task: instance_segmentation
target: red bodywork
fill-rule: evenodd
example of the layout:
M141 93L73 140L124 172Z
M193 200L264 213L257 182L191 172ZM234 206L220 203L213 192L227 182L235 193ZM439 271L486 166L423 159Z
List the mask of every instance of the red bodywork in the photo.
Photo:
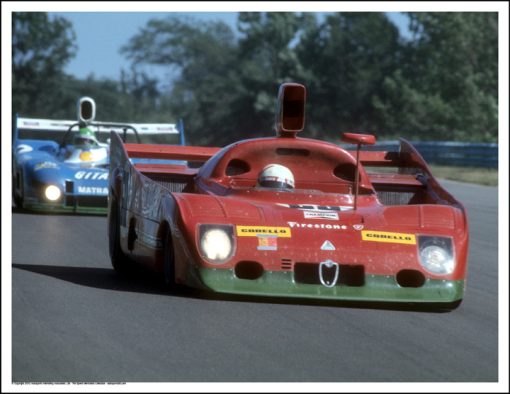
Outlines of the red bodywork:
M345 133L342 140L359 145L357 150L348 151L335 144L297 137L304 125L304 107L306 92L301 84L283 84L279 93L275 137L241 141L222 148L124 144L112 134L110 181L110 211L114 205L119 207L118 223L110 223L110 241L114 236L111 229L119 226L119 245L123 255L162 272L169 263L176 282L222 292L357 300L459 303L462 298L466 275L468 235L466 214L463 206L441 187L418 152L407 141L401 140L400 152L358 150L361 146L375 143L374 136ZM231 238L233 251L226 260L210 262L201 246L204 231L212 226L225 230ZM447 273L432 272L420 263L420 251L426 240L450 248L455 268ZM291 191L262 188L257 185L258 174L268 163L276 163L291 169L295 180L295 189ZM128 158L171 159L203 163L200 167L154 164L131 164ZM167 236L173 241L164 243Z

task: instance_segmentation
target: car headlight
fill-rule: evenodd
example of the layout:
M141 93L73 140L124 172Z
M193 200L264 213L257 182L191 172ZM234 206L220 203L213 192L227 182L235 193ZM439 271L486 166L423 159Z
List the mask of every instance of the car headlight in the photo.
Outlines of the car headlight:
M450 274L455 270L455 263L452 239L445 237L423 236L418 236L419 250L419 259L422 266L428 271L435 274L441 274L445 275Z
M234 250L234 246L233 227L229 225L200 225L199 230L199 244L201 253L209 262L219 264L224 263L232 257Z
M54 185L48 185L44 190L44 194L47 200L52 201L56 201L60 198L62 193L59 187L58 187Z

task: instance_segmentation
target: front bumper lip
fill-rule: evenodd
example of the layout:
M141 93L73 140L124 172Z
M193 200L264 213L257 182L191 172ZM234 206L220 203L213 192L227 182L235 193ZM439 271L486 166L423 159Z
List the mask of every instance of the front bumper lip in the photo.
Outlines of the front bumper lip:
M23 205L23 209L24 209L36 212L57 213L68 213L103 214L107 214L107 207L98 207L78 206L80 205L72 206L66 206L61 203L53 203L33 202L29 202L25 201Z
M352 301L359 301L421 303L449 303L461 300L464 292L465 280L447 280L427 279L423 286L415 288L398 286L394 276L366 275L364 286L353 286L339 285L331 287L320 285L295 283L293 279L293 271L267 271L259 278L254 280L240 279L236 277L232 269L218 269L198 268L196 275L205 289L222 293L283 297L326 299Z

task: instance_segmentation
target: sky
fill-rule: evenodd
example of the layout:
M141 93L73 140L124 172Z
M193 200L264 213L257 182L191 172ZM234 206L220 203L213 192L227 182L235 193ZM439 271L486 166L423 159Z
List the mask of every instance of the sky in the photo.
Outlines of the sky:
M104 12L50 12L49 15L52 19L57 16L65 18L71 22L76 35L76 43L78 47L77 55L65 66L64 71L80 79L84 79L91 75L97 78L119 79L121 69L129 70L130 62L120 52L120 48L128 43L130 39L140 31L150 19L166 19L169 15L190 18L197 20L210 21L221 20L230 26L235 32L238 12ZM388 13L389 17L399 28L404 36L407 31L407 17L402 13ZM170 78L164 67L152 66L144 68L157 76L161 79ZM320 12L318 16L322 18L326 13Z

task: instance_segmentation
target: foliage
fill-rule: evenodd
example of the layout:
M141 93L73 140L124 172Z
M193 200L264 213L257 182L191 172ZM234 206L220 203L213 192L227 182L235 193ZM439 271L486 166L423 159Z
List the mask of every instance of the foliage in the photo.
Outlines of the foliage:
M70 23L66 19L58 17L50 20L46 13L36 12L32 13L14 13L12 20L12 79L13 93L12 98L13 110L20 109L30 109L31 114L41 116L50 113L58 112L60 107L65 103L61 100L62 94L61 81L67 78L63 72L64 65L75 55L76 47L75 42L75 35Z
M414 38L402 48L404 63L385 79L382 93L376 100L381 129L406 130L413 138L476 141L494 141L497 135L498 125L497 109L498 105L498 32L497 13L469 13L410 13L410 29Z
M379 139L391 139L401 136L411 139L497 141L498 125L498 22L497 13L408 13L411 37L403 38L385 13L331 13L320 19L313 13L276 13L240 13L236 31L221 21L205 22L175 17L152 20L120 50L132 63L130 70L123 70L119 81L94 79L78 80L62 73L63 67L76 51L75 38L70 24L63 18L48 19L45 13L16 13L13 20L13 110L28 116L61 117L74 116L76 99L81 95L93 96L98 105L98 119L117 121L185 121L188 140L196 144L224 145L242 138L273 135L274 102L279 84L290 80L307 85L308 96L306 136L337 140L343 131L374 133ZM167 68L169 74L175 75L169 90L162 91L161 82L142 71L145 65L156 65Z

